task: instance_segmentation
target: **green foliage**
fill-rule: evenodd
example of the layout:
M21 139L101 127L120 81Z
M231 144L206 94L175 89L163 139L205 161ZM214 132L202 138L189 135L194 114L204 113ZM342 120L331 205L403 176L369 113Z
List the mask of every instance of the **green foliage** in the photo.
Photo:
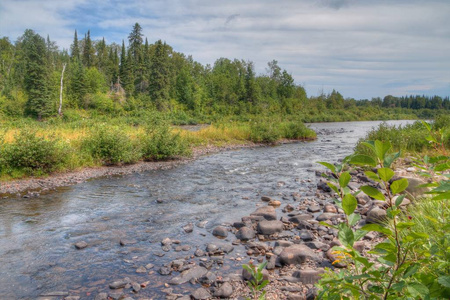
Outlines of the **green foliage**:
M17 171L22 172L26 175L38 175L47 174L60 168L67 160L67 155L69 151L67 143L52 137L48 139L38 136L34 130L30 129L26 130L22 130L15 139L14 142L8 144L2 143L0 153L1 151L3 170L10 174Z
M163 160L189 154L190 150L186 140L181 137L179 133L173 133L168 125L158 125L156 126L147 126L145 136L141 137L142 152L142 156L144 160Z
M128 135L117 127L108 127L104 125L100 125L93 129L90 135L82 141L82 149L88 152L94 159L98 160L105 165L112 165L136 162L140 157L139 149L133 142Z
M250 140L256 143L274 143L281 138L281 134L279 130L275 124L271 122L256 122L250 125Z
M448 200L450 199L448 193L450 186L447 179L425 185L433 188L430 193L438 196L421 200L405 214L399 209L405 196L400 194L408 187L408 182L405 178L392 181L395 172L390 168L394 161L399 157L399 153L390 153L392 146L390 142L375 141L371 142L361 142L360 145L367 148L366 155L353 155L344 159L342 164L334 165L324 162L319 162L333 173L329 178L329 186L338 194L337 205L344 210L347 221L338 225L338 237L343 246L334 248L339 260L345 260L347 268L337 273L329 269L318 284L320 299L448 299L450 295L449 279L450 271L450 257L448 253L450 242L448 219L449 213ZM354 227L359 219L354 213L356 206L356 200L347 185L350 180L350 173L346 171L347 163L353 163L367 167L377 167L376 172L366 171L367 176L378 183L378 188L371 186L362 186L361 190L374 199L387 201L387 225L367 224L359 229ZM431 180L450 168L448 164L449 157L439 156L431 158L427 157L417 165ZM374 247L368 256L364 256L354 249L354 243L365 235L369 231L375 231L384 235L385 239Z
M249 265L245 264L244 263L243 268L248 271L251 276L251 278L248 282L248 286L249 286L252 292L252 296L253 300L262 300L266 299L265 297L266 291L263 291L264 287L270 282L268 280L264 280L262 270L266 267L267 263L268 262L263 263L256 266L250 263Z

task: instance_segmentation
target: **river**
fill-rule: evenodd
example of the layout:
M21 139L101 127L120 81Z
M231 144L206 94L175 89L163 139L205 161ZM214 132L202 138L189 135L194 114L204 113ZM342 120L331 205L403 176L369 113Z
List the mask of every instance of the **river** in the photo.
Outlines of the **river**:
M148 287L140 292L141 297L159 295L166 279L156 272L152 274L136 274L136 268L151 263L155 265L154 271L163 264L178 257L191 256L197 247L202 248L212 238L211 231L214 226L238 220L255 209L262 194L287 201L292 193L298 193L303 197L314 197L316 182L315 170L321 169L315 162L322 161L334 162L351 153L358 139L364 136L367 131L382 122L310 123L311 128L318 132L318 140L310 142L302 142L277 146L235 150L202 157L190 163L168 170L161 170L124 176L116 176L92 180L35 198L10 198L0 200L0 299L36 299L39 295L55 291L65 291L85 299L92 299L98 291L109 291L108 283L127 276L139 282L150 281ZM162 253L160 242L165 237L180 240L180 245L191 246L188 251ZM182 226L207 220L205 229L195 226L193 233L185 233ZM75 249L74 243L85 240L89 246L82 250ZM225 263L224 270L239 268L238 263ZM130 245L120 247L119 240L128 240ZM408 121L389 121L388 124L404 124ZM244 250L238 247L234 253L237 257Z

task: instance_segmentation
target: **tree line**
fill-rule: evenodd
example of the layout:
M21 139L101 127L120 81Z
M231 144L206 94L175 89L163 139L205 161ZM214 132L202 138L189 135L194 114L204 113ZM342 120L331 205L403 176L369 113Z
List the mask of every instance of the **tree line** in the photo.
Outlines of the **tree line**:
M0 38L0 110L2 114L14 117L29 116L40 119L57 114L61 84L65 108L90 109L111 113L151 109L163 111L183 111L198 115L220 115L272 113L286 113L293 114L307 107L313 107L318 110L325 109L347 109L351 107L362 106L397 107L415 109L427 108L432 109L449 109L449 99L438 97L410 96L400 97L386 96L383 100L376 98L365 100L346 99L337 91L315 97L308 97L304 88L296 84L290 73L279 66L276 59L268 63L265 74L256 75L254 62L235 59L218 58L213 65L202 65L191 57L175 51L171 46L160 40L150 44L143 35L141 26L136 22L127 38L120 45L115 43L107 44L104 39L93 41L89 31L80 39L76 30L70 50L60 50L56 43L48 37L44 38L29 28L14 44L6 37Z

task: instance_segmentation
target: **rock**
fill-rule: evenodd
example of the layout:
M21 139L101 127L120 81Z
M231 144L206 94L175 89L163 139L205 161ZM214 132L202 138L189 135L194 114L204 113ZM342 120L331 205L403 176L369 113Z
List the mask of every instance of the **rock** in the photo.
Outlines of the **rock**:
M331 247L327 244L323 243L319 241L310 241L312 242L308 242L304 244L312 249L319 249L323 251L326 251Z
M320 274L324 273L324 269L318 268L320 269L307 269L295 271L292 276L296 278L299 278L302 283L305 284L314 284L318 282L320 278Z
M278 256L274 255L272 255L269 260L266 266L267 271L268 270L272 270L275 269L276 265L276 263Z
M214 236L219 237L227 237L228 233L228 229L226 227L222 226L219 226L215 227L212 233Z
M369 223L382 223L385 219L386 221L386 210L383 209L376 206L374 206L367 214L366 222Z
M141 289L141 287L139 283L133 282L132 284L131 282L132 290L136 293L138 293Z
M310 231L304 230L303 230L299 232L300 239L306 242L311 241L315 238L314 237L313 235Z
M189 223L187 224L182 227L183 229L186 233L190 233L193 232L194 226L192 223Z
M202 220L204 221L201 221L197 223L196 224L197 227L200 228L205 228L207 223L209 222L206 220Z
M39 296L43 297L61 297L68 296L69 294L68 292L60 291L52 291L54 292L49 292L43 293Z
M319 212L321 209L322 208L318 205L312 205L308 207L307 211L312 212L312 213Z
M353 248L359 252L360 253L362 253L366 246L366 243L363 241L356 241L353 246Z
M203 285L210 285L216 281L216 275L212 272L208 271L206 274L199 278L198 277L198 282L202 284Z
M211 297L209 291L204 288L199 288L195 290L191 295L195 300L201 300L210 299Z
M267 196L263 196L262 195L261 200L265 202L269 202L273 199Z
M81 297L79 296L68 296L63 298L65 299L63 300L80 300Z
M310 222L306 221L300 221L298 224L297 229L303 230L302 229L310 230L314 229L314 227Z
M107 300L108 298L108 294L103 292L101 293L100 293L96 295L94 300Z
M317 216L316 220L319 221L323 221L330 220L334 218L336 218L340 215L333 213L323 213L318 216Z
M294 208L291 204L287 204L282 210L284 213L293 211L294 209Z
M330 192L332 191L330 187L328 186L326 182L321 179L320 179L319 183L317 185L317 189L321 190L325 192Z
M296 264L300 264L304 263L307 259L314 259L317 257L313 250L305 245L297 244L284 248L283 250L280 254L279 256L281 264L286 265Z
M361 185L358 183L354 182L350 182L349 181L348 186L352 191L356 191L359 190Z
M365 240L372 240L377 237L377 233L372 231L370 232L368 232L364 237Z
M275 242L275 247L288 247L293 245L294 243L290 241L280 240L279 240Z
M306 294L306 300L312 300L316 299L316 298L318 294L317 290L314 286L314 288L309 289Z
M170 238L166 238L162 240L161 243L162 246L170 246L172 244L172 240Z
M123 288L132 281L128 278L123 278L125 279L115 281L108 286L112 289L118 289Z
M79 249L83 249L87 247L88 245L85 241L81 241L76 243L75 244L75 248L81 250Z
M261 242L255 241L257 242L249 242L247 243L247 247L255 249L262 250L266 252L270 249L269 248L268 244L264 243L265 242Z
M243 222L234 222L233 225L233 227L239 230L240 229L246 226L247 225Z
M421 196L430 190L426 187L418 187L421 185L427 183L422 180L418 178L408 177L403 177L406 178L408 181L408 186L405 191L409 194L412 195L413 198L416 198Z
M207 243L206 250L208 252L215 252L219 250L219 246L213 243L209 243L208 245Z
M327 204L326 206L325 204L324 211L324 212L329 213L337 213L337 210L335 206L331 204Z
M258 223L258 233L265 235L270 235L278 232L282 232L284 230L284 226L283 222L275 220L269 220L271 221L265 220L267 221L262 221Z
M234 249L234 247L232 245L224 243L222 244L209 243L206 248L206 251L213 254L220 253L229 253L233 251Z
M148 264L144 267L148 270L154 268L154 265L151 263Z
M197 249L194 254L196 257L201 257L205 255L204 251L200 249Z
M243 269L242 272L242 278L247 281L254 280L254 279L250 272L249 272L245 269ZM265 269L264 268L261 272L263 275L263 280L268 280L269 278L269 272Z
M281 205L281 201L276 200L272 200L267 204L270 206L277 207Z
M258 217L258 216L262 217L267 220L276 220L277 218L277 216L275 208L271 206L264 206L266 207L261 207L254 211L251 215L252 216Z
M252 239L254 239L256 235L255 231L251 228L247 227L241 227L236 233L236 238L241 240L246 241Z
M173 285L177 285L182 284L188 282L192 280L196 280L206 274L209 271L205 268L200 266L194 266L192 268L182 272L180 275L173 278L169 281L169 284Z
M189 251L191 248L191 246L187 245L183 245L182 247L181 245L181 250L184 251Z
M146 273L147 271L147 269L145 267L141 266L136 269L136 273Z
M303 221L309 220L313 219L313 216L309 214L297 214L299 215L295 215L290 218L289 219L290 222L297 224L301 223Z
M132 245L137 243L137 240L129 239L121 239L119 243L122 246Z
M224 298L228 298L232 295L233 291L233 288L229 282L224 282L219 288L215 289L214 293L213 294L214 297Z
M170 275L172 271L169 267L162 266L164 267L161 267L158 271L159 274L165 276Z

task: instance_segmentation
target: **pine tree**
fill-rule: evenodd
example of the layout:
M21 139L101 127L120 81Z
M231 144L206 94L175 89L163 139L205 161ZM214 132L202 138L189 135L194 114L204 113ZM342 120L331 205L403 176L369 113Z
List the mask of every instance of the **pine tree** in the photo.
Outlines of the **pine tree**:
M26 114L35 117L39 120L50 115L52 106L49 98L48 85L49 76L48 72L45 40L40 35L29 29L27 29L21 39L21 44L25 59L25 67L24 86L28 96L28 100L26 104Z
M170 78L169 61L169 57L167 51L168 46L159 39L155 44L155 52L151 59L151 67L149 81L149 94L152 99L156 104L159 110L165 110L169 108L169 82Z
M74 40L72 45L71 46L71 59L74 60L79 60L80 58L80 52L77 35L77 31L75 30L74 36Z
M90 36L90 30L88 30L87 35L85 35L83 51L83 59L82 59L84 66L88 67L88 68L94 65L94 60L95 50L94 50Z
M128 51L131 52L131 55L135 65L139 65L142 59L142 48L143 40L142 35L143 37L141 26L137 23L135 23L135 24L132 31L128 37L129 45L129 47Z

